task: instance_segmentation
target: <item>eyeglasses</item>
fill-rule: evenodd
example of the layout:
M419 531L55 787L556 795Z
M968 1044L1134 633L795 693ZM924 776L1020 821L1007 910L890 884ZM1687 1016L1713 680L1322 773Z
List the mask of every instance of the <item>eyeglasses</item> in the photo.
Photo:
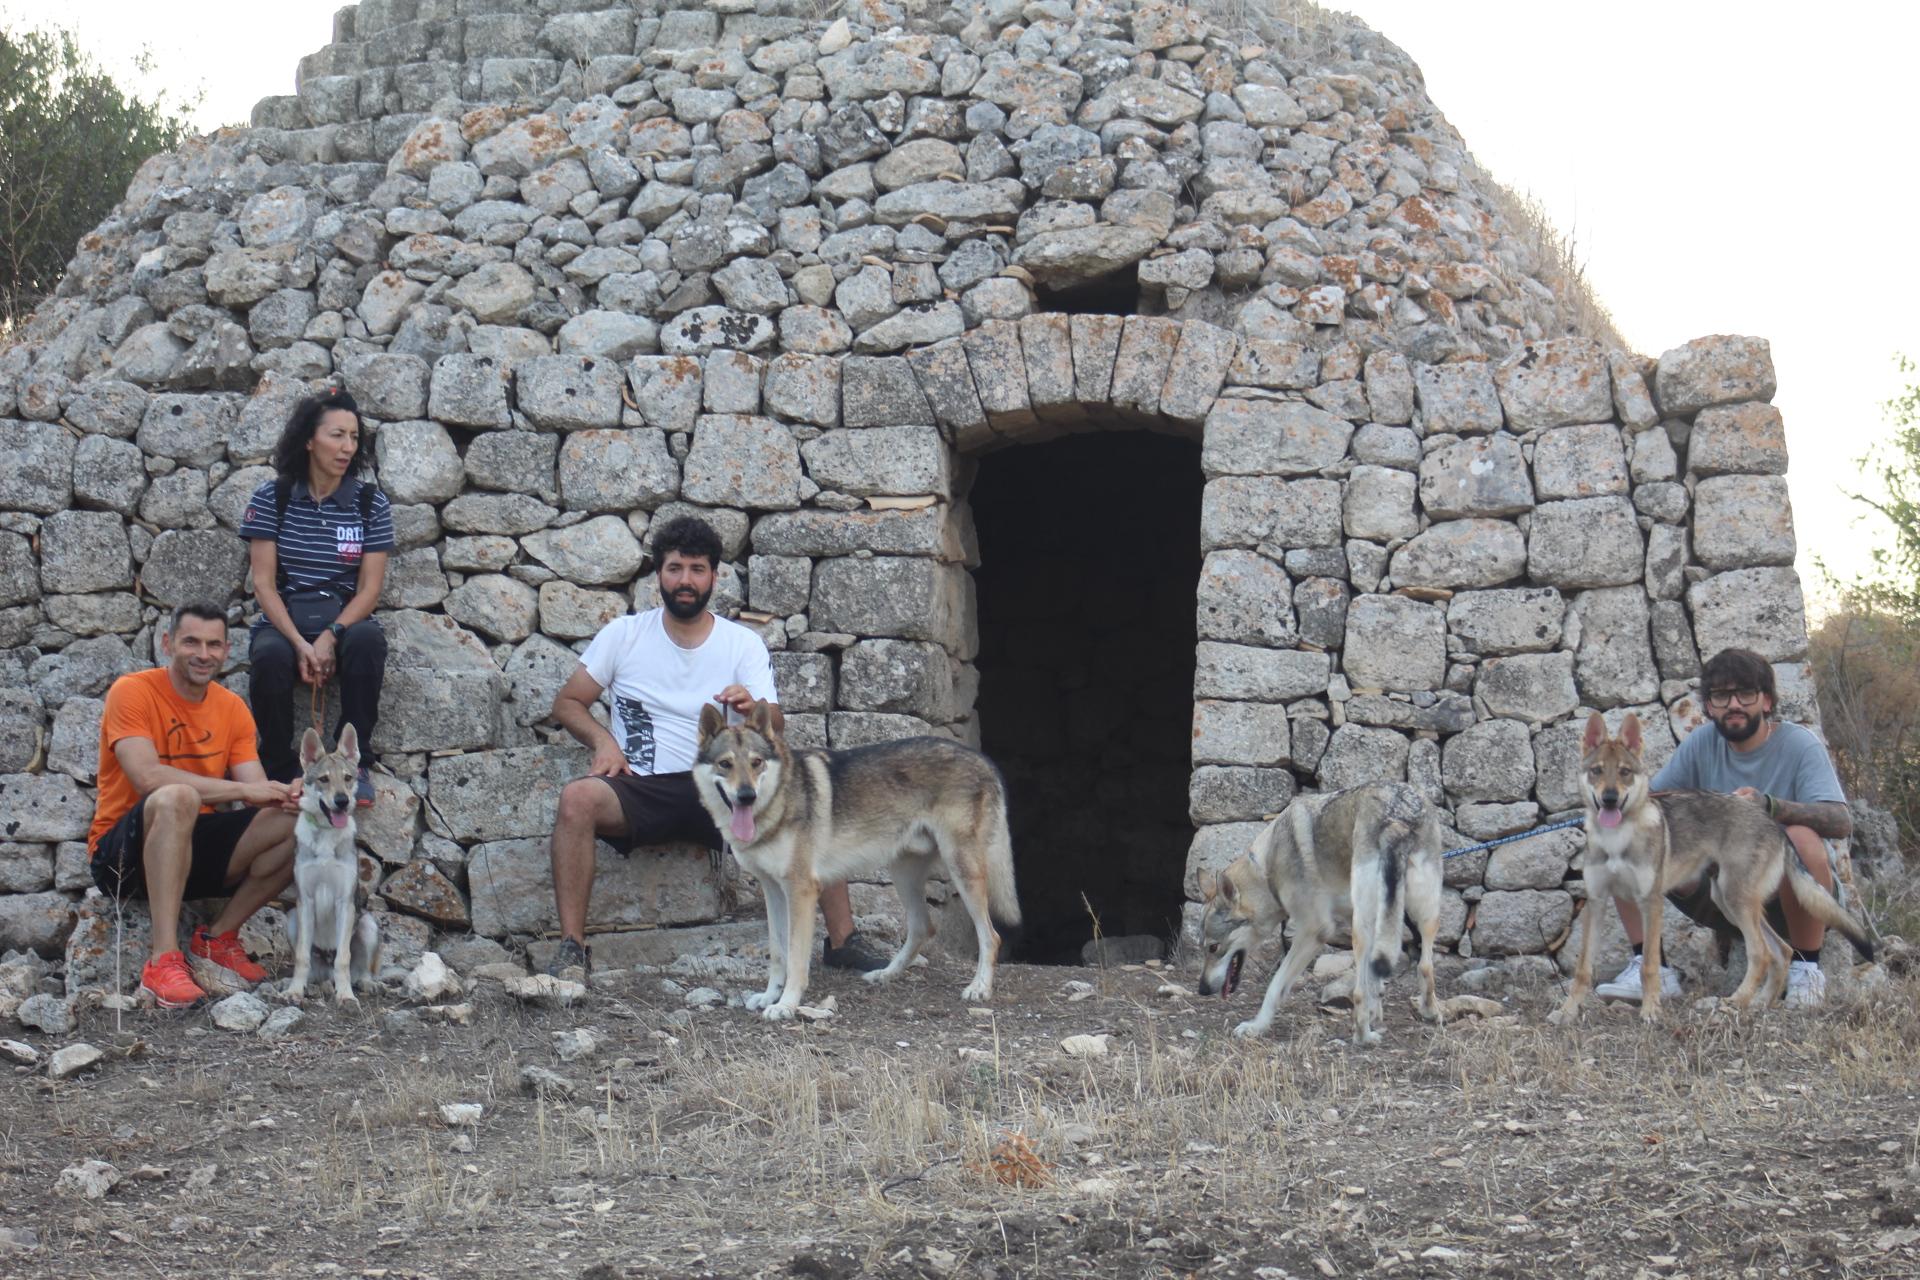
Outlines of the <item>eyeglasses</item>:
M1710 690L1706 695L1706 703L1709 708L1715 710L1724 710L1731 704L1737 704L1744 708L1755 706L1762 695L1758 689Z

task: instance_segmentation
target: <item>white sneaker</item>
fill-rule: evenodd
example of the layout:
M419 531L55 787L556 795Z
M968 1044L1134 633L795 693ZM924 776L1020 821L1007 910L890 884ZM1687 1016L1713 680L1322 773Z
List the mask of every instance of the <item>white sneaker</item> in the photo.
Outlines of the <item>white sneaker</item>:
M1783 1002L1784 1007L1798 1009L1811 1009L1823 1006L1826 990L1826 982L1824 974L1818 964L1810 961L1795 960L1790 964Z
M1639 1004L1643 996L1642 958L1635 955L1613 980L1594 987L1594 994L1601 999ZM1677 970L1662 964L1660 971L1660 994L1663 999L1678 998L1681 986Z

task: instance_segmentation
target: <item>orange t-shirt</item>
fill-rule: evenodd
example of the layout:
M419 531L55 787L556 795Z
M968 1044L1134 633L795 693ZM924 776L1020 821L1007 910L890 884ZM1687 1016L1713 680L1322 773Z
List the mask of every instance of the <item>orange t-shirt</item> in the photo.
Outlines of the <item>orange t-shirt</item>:
M88 839L89 849L142 799L113 753L113 745L124 738L140 737L152 740L161 764L212 779L226 778L234 765L258 759L255 723L243 699L218 684L209 685L205 699L197 703L185 701L174 690L166 668L154 668L119 677L110 688L105 699L99 742L98 799Z

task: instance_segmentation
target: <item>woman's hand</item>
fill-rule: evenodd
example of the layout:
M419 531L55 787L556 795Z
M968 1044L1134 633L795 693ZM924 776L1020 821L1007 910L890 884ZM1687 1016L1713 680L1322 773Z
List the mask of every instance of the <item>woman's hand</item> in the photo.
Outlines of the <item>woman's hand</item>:
M320 659L314 644L302 638L295 644L295 651L298 667L299 678L302 683L313 684L320 684Z
M319 675L316 683L323 683L334 675L337 669L337 642L333 632L329 630L321 633L310 647L315 656Z

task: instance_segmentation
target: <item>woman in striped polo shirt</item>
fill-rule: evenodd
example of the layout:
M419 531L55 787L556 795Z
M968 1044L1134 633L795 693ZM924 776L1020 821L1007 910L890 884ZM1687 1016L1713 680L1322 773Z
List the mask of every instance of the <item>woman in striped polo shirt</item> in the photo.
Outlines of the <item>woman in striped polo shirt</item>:
M294 683L321 684L338 674L343 720L355 726L362 752L357 791L357 804L368 807L374 798L368 768L387 648L384 634L372 615L380 599L387 562L395 543L390 504L369 479L360 478L374 452L353 398L341 389L298 402L271 458L277 476L254 491L240 533L251 545L251 575L261 612L251 631L251 707L261 735L260 758L270 778L287 782L300 773L292 740ZM330 744L338 734L319 726Z

